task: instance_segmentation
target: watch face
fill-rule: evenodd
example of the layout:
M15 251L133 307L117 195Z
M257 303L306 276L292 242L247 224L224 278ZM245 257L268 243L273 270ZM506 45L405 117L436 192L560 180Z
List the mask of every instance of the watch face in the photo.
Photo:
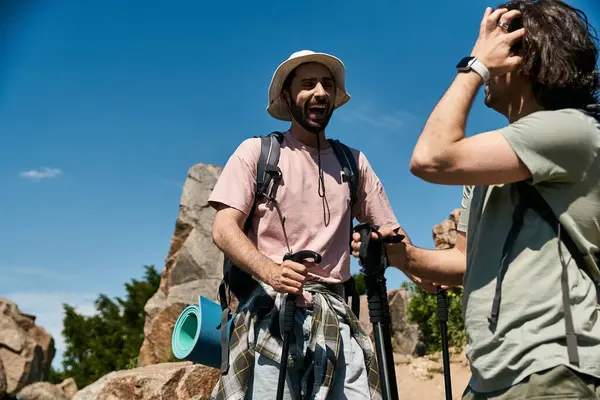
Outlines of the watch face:
M456 67L458 69L464 69L469 67L474 57L470 56L469 57L465 57L459 61L459 62Z

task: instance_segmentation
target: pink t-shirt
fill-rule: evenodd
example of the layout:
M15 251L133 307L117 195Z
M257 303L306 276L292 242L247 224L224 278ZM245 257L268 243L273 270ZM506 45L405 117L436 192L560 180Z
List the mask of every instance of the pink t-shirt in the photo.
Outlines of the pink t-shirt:
M308 147L293 137L291 133L285 131L278 165L282 173L282 178L276 192L276 197L285 220L285 227L292 252L303 250L312 250L322 255L322 261L318 266L309 262L305 263L309 268L307 280L331 283L345 282L351 277L349 244L350 226L349 215L350 197L349 184L343 181L341 167L331 147L321 150L321 163L323 172L326 202L318 195L319 180L316 148ZM250 138L241 143L226 164L209 198L209 204L222 203L237 209L248 215L253 204L257 164L262 146L259 138ZM358 221L393 227L399 226L382 185L362 152L351 149L360 171L360 183L353 215ZM267 207L263 202L258 204L248 236L260 251L276 263L281 263L287 249L279 216L274 206ZM328 206L327 218L330 222L326 225L324 206Z

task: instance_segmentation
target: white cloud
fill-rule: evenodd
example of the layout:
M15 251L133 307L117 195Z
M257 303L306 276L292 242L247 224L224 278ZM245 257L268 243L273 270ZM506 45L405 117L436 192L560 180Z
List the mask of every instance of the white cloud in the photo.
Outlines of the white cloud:
M372 107L366 104L364 104L356 108L341 109L338 111L338 115L341 120L348 123L364 123L381 129L390 130L398 130L413 122L416 119L414 115L406 111L400 110L392 112L386 112L378 111Z
M74 307L80 313L89 316L96 313L94 302L98 296L98 293L75 292L49 292L27 291L25 292L15 292L1 295L4 297L16 303L21 311L36 316L35 324L46 330L54 338L56 350L56 354L53 360L52 365L56 368L61 368L62 355L65 349L65 343L62 334L64 313L63 310L63 303L66 303Z
M56 168L43 168L39 170L31 170L20 172L20 176L24 178L36 180L55 178L62 174L64 172L60 169Z

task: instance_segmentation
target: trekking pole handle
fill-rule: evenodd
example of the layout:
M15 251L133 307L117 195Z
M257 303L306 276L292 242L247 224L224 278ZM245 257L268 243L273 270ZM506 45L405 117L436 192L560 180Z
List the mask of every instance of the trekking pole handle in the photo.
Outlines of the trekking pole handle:
M362 223L354 227L354 231L359 233L361 243L359 251L359 257L364 267L371 267L380 263L383 250L382 244L373 242L372 241L371 232L378 232L379 226L375 225L370 225L367 223ZM388 237L381 239L385 243L399 243L404 240L405 236L397 233L398 229L394 230L397 235Z
M385 243L399 243L403 241L405 237L405 236L401 234L397 234L394 236L392 236L384 238L383 241Z
M446 294L445 290L440 286L436 286L437 294L437 301L438 317L440 321L444 323L448 321L448 312Z
M296 294L288 294L286 298L285 305L285 310L283 320L283 328L282 326L284 332L291 332L293 329L295 309L296 309ZM286 253L283 259L284 261L289 260L299 263L304 260L312 258L317 265L322 261L322 257L320 254L310 250L303 250L293 253Z
M373 226L363 222L352 229L360 234L360 239L359 258L362 264L366 268L368 268L378 264L380 260L381 250L381 245L376 243L372 244L371 239L371 233L376 230L379 226Z
M283 261L290 260L298 263L302 261L310 258L314 259L315 263L318 264L322 261L322 256L314 251L308 250L303 250L293 253L289 253L285 254Z

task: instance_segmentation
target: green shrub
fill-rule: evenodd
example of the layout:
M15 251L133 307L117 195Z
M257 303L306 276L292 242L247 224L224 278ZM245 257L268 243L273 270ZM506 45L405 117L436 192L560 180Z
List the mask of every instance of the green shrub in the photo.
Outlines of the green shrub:
M362 272L358 272L352 276L354 280L355 284L355 290L358 295L362 295L366 294L366 291L365 276Z
M420 329L422 336L422 340L427 354L441 351L442 346L440 322L437 313L437 295L425 291L411 281L404 282L402 286L408 289L410 294L410 299L408 307L408 320L413 323L417 324ZM448 319L447 326L449 345L460 349L466 344L466 338L462 314L462 288L449 288L447 292Z

